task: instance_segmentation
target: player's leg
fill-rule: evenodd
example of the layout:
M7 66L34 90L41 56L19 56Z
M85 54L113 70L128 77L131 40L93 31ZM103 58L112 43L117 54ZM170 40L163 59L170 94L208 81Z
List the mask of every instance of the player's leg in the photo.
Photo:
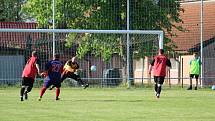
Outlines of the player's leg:
M60 94L60 92L61 82L58 82L55 84L56 88L56 100L60 100L59 96Z
M198 86L198 81L199 75L196 74L195 76L196 82L195 90L197 90Z
M61 79L61 83L68 77L67 74L67 72L63 72ZM55 86L55 85L53 85L48 89L51 90L56 87Z
M54 85L50 85L52 86L48 89L51 90L55 88L55 86Z
M28 78L27 84L24 94L26 101L28 98L28 93L32 90L33 86L34 80L33 78Z
M52 85L52 81L50 80L45 80L43 86L40 91L40 96L38 100L38 101L42 101L41 100L47 88Z
M74 77L75 77L77 81L81 83L81 86L85 87L83 88L85 89L89 87L89 83L88 85L87 81L82 80L80 76L75 74L74 73Z
M158 82L158 77L156 76L154 76L154 78L155 86L154 84L155 95L157 95Z
M25 89L25 86L23 85L21 86L20 95L20 100L23 101L24 101L23 98L24 93Z
M84 88L85 90L88 86L89 88L89 84L85 81L82 80L79 75L69 72L67 76L69 78L71 78L75 80L81 84L81 86L85 87Z
M192 74L190 74L190 85L187 90L192 90L192 78L195 76Z
M56 87L56 100L57 100L61 99L59 98L60 92L60 88Z
M157 98L160 98L161 90L162 90L162 86L164 82L164 77L163 76L159 76L158 78L158 82L157 87L158 85L157 90Z
M68 72L64 71L61 77L61 82L63 82L67 77L68 79Z
M27 79L26 77L23 77L22 80L21 84L22 82L21 86L20 93L20 100L23 101L24 101L23 98L26 87Z

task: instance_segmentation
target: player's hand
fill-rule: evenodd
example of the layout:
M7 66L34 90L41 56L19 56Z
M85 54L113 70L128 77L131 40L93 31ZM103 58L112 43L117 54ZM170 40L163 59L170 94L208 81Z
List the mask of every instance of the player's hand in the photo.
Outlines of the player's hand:
M41 76L41 73L39 72L38 71L37 75Z
M43 72L39 75L42 75L40 76L44 78L47 77L48 73L47 75L47 72Z

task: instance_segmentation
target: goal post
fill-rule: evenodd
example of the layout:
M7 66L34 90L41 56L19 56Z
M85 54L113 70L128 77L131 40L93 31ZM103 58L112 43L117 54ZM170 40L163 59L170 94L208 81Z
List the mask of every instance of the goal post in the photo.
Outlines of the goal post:
M33 39L30 44L32 45L31 49L34 50L36 46L40 45L37 49L41 50L46 49L46 52L43 51L42 61L44 62L52 58L55 51L63 56L64 61L71 58L71 53L75 50L75 54L83 54L84 52L76 48L83 48L83 50L90 49L86 46L73 46L68 49L65 46L65 41L69 38L75 40L78 44L80 39L77 39L77 34L79 34L79 37L83 35L88 37L83 38L80 40L89 44L91 43L93 47L90 48L93 54L89 56L89 53L85 53L86 55L81 58L92 60L91 62L81 61L82 65L81 66L86 68L90 68L89 66L94 64L98 64L96 72L83 71L82 75L90 75L88 76L83 76L83 79L89 80L93 80L92 84L94 80L100 80L100 85L107 85L109 80L115 80L119 79L128 81L136 79L141 77L135 76L134 71L135 67L133 65L133 59L137 57L137 58L141 58L142 56L149 55L153 55L158 48L163 49L163 39L164 35L163 31L157 30L90 30L68 29L12 29L2 28L0 31L1 36L9 36L5 38L0 40L7 44L3 44L8 47L12 42L9 43L4 41L8 41L13 41L7 38L14 37L14 38L18 35L23 37L25 41L21 40L17 44L10 47L10 48L16 46L16 48L21 48L25 50L28 43L25 40L27 40L27 35L31 35L31 39ZM120 69L120 73L125 73L124 76L111 76L112 73L119 73L115 69ZM123 55L128 60L122 62L123 57L118 57L118 55ZM52 37L47 34L55 34L55 37ZM95 51L101 51L99 56ZM98 73L101 72L100 77L94 73ZM12 35L4 33L16 33L16 35L12 34ZM130 66L123 66L123 62ZM97 45L101 50L96 50ZM130 38L126 39L126 38L128 33ZM126 69L121 69L121 65L125 68ZM72 35L76 33L76 38ZM5 55L7 53L1 53L1 55ZM25 45L20 47L19 44ZM57 43L53 44L54 40ZM108 61L104 62L105 58ZM26 35L20 33L27 33ZM156 46L153 49L152 46ZM147 54L141 54L145 52ZM119 52L121 54L115 54ZM111 58L109 61L107 58ZM17 37L17 42L19 39ZM130 42L127 43L126 40ZM147 46L142 46L145 44ZM138 65L135 66L139 68ZM131 75L128 73L133 73Z

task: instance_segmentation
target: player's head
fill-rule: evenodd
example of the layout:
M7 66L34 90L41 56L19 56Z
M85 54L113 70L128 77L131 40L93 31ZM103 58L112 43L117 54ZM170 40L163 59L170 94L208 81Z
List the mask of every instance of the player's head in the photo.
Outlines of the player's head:
M76 60L76 56L73 56L72 58L72 62L76 62L77 58Z
M55 55L54 53L54 61L55 59L59 60L60 58L60 54L56 53Z
M35 56L39 56L38 55L37 51L32 51L32 56L37 57Z
M164 54L164 50L163 49L159 49L159 54Z
M193 56L196 60L198 58L198 54L197 53L193 53Z

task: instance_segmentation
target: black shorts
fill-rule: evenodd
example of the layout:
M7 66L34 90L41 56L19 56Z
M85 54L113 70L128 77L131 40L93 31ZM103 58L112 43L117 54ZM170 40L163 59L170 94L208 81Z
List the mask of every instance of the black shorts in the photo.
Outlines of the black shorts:
M154 79L155 83L159 84L163 84L164 82L164 78L166 77L162 76L154 76Z
M199 78L199 74L190 74L190 78L194 78L194 75L197 80Z
M22 86L28 86L33 87L34 79L32 78L27 77L23 77L22 84Z
M66 78L70 78L76 80L77 82L80 78L81 77L73 72L67 72L63 74L61 80L62 83L64 79L65 81Z

